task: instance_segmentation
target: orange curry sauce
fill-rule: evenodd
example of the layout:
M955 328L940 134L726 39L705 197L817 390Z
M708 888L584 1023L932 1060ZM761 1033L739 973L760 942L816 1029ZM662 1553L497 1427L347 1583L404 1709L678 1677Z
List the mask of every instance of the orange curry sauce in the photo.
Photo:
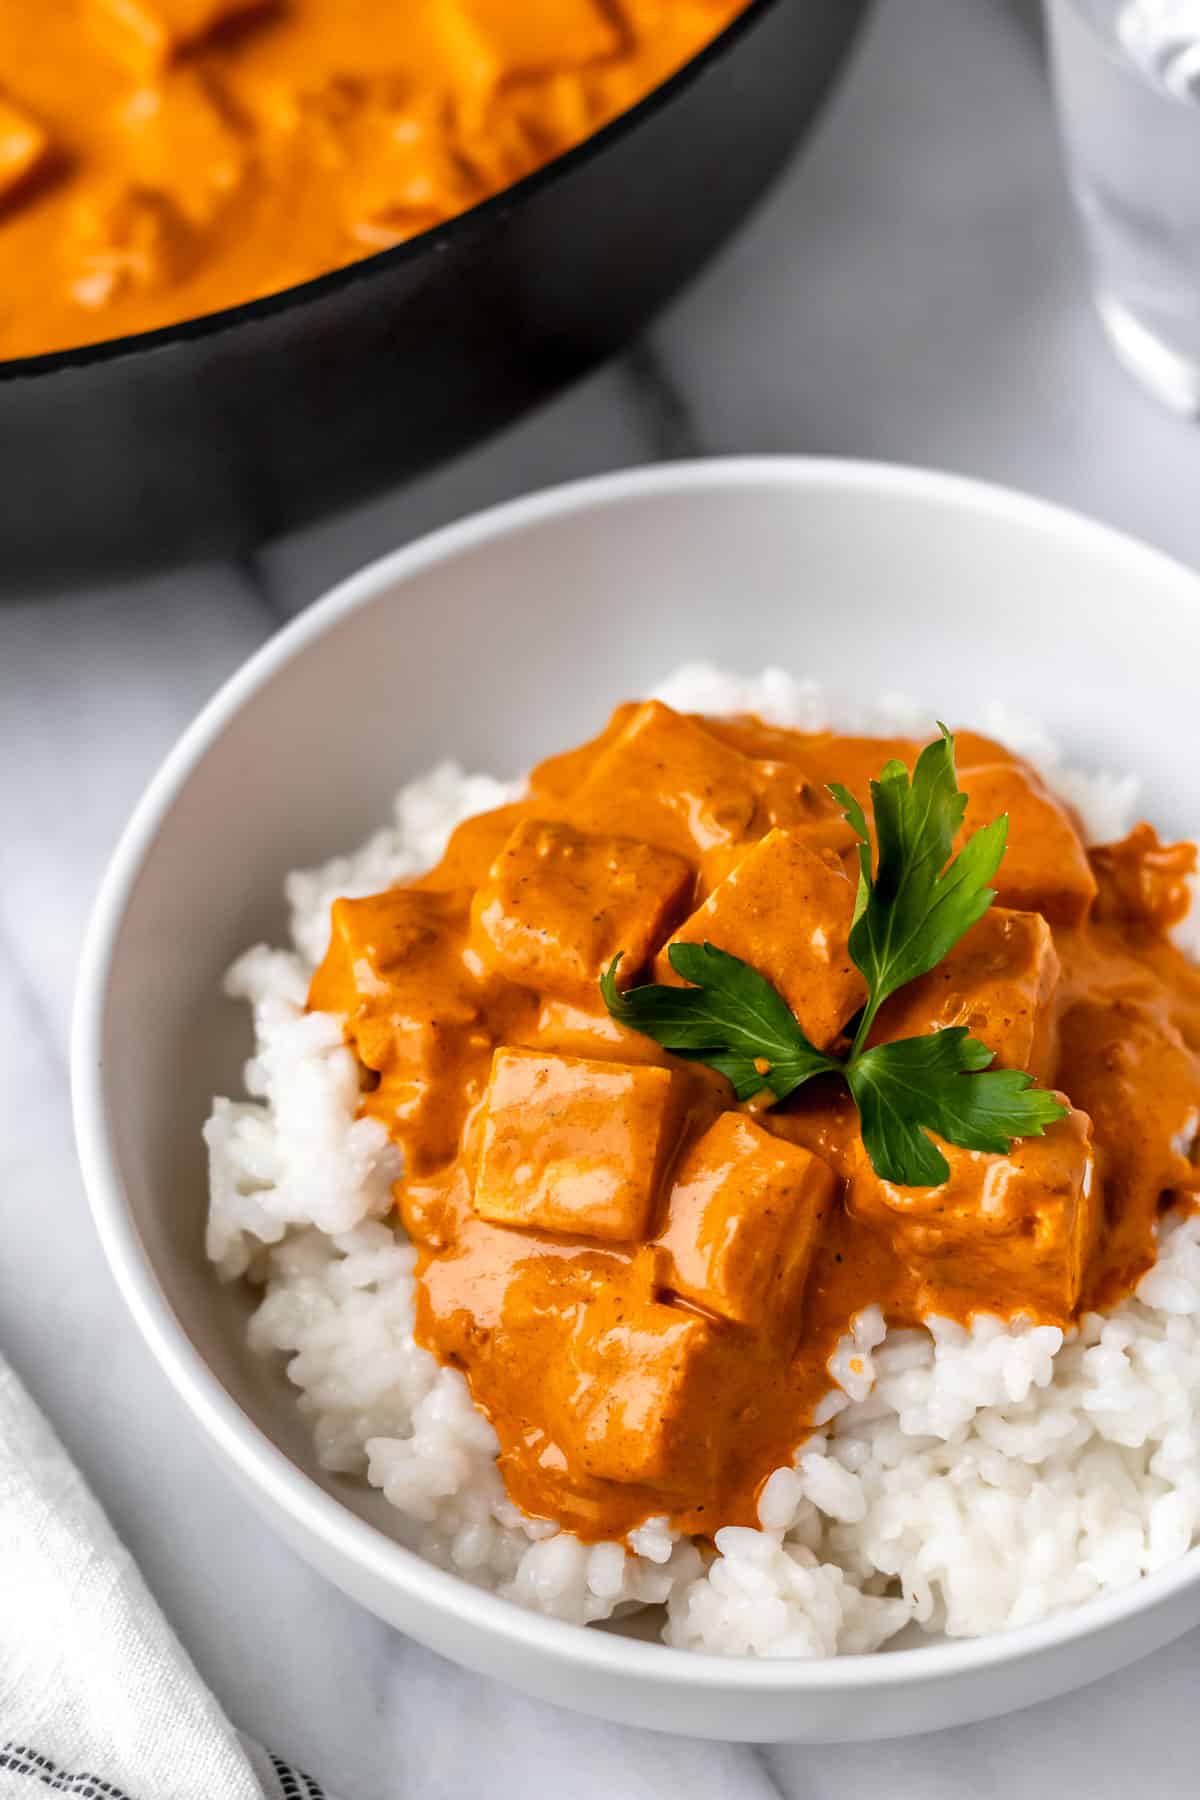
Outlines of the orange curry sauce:
M862 797L887 758L915 761L915 742L791 733L755 721L684 717L655 702L621 707L600 739L539 767L525 799L461 825L439 867L418 881L370 898L335 902L331 947L311 986L310 1005L341 1015L364 1069L363 1111L384 1121L407 1158L397 1203L420 1249L417 1335L441 1360L461 1368L499 1436L505 1485L519 1506L593 1539L617 1538L656 1513L694 1534L756 1520L757 1489L802 1443L831 1380L826 1364L857 1311L878 1303L892 1326L986 1311L1067 1325L1084 1308L1114 1303L1154 1260L1154 1223L1165 1204L1200 1185L1190 1154L1200 1110L1200 976L1166 936L1185 909L1193 846L1163 847L1145 824L1122 843L1085 852L1075 823L1025 763L971 732L956 740L969 831L1007 811L1010 838L992 910L930 975L894 996L878 1017L875 1041L964 1023L996 1052L998 1065L1024 1068L1071 1100L1069 1115L1004 1158L945 1147L952 1175L940 1189L894 1188L873 1174L845 1091L824 1077L781 1106L738 1105L723 1076L671 1056L608 1018L597 985L601 968L623 950L622 980L673 979L662 947L674 935L717 943L772 979L818 1045L835 1045L865 996L846 949L854 897L852 839L824 785L837 779Z
M627 109L702 49L744 6L747 0L0 0L0 358L37 353L161 326L281 290L432 228L542 166Z

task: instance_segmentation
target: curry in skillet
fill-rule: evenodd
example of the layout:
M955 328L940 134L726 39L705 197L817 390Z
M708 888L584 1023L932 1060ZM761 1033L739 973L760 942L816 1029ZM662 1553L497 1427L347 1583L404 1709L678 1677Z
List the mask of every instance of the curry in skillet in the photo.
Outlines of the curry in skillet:
M560 155L631 106L702 49L740 11L746 0L415 0L0 0L0 358L27 355L147 330L279 291L435 227Z

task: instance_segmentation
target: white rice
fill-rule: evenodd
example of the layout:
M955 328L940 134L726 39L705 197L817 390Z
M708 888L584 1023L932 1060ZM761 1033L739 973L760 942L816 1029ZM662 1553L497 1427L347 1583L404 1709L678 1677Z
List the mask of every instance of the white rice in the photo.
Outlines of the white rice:
M862 1312L830 1363L831 1391L793 1467L775 1471L760 1496L760 1529L723 1528L710 1558L655 1519L621 1544L586 1545L552 1526L524 1518L503 1492L492 1428L473 1408L464 1378L413 1342L414 1254L390 1211L400 1160L379 1122L358 1118L357 1067L336 1019L303 1011L309 976L325 950L332 898L375 891L430 865L461 818L511 799L521 788L443 765L399 794L394 822L353 855L288 878L293 948L253 948L229 972L228 992L253 1004L258 1046L244 1073L248 1100L217 1099L205 1132L212 1166L208 1253L224 1279L248 1276L265 1290L249 1327L255 1349L284 1354L323 1467L367 1478L397 1510L397 1533L434 1561L527 1607L583 1624L644 1604L666 1605L665 1641L712 1654L808 1657L872 1651L910 1624L959 1637L997 1631L1070 1607L1181 1556L1200 1535L1200 1217L1166 1224L1157 1265L1111 1316L1086 1315L1076 1333L980 1318L971 1330L931 1318L927 1330L888 1332L878 1307ZM680 670L659 692L683 711L755 711L772 723L926 733L930 714L891 696L872 708L835 704L816 686L775 669L746 681L700 666ZM1070 771L1038 729L996 708L977 723L1032 760L1076 810L1092 842L1121 837L1134 818L1135 780ZM1200 954L1200 908L1178 934L1192 954Z

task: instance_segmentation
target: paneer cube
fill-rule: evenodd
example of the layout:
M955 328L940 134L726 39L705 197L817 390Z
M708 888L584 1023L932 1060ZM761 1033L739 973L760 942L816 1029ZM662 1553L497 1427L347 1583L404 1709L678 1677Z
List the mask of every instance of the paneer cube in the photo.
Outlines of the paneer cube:
M118 295L131 289L151 290L182 278L195 261L196 241L193 228L169 195L115 178L83 193L72 210L71 227L64 243L64 259L72 270L71 294L81 306L98 311Z
M362 899L339 899L333 904L331 944L310 985L309 1008L342 1016L347 1037L364 1065L381 1076L377 1088L364 1096L363 1111L382 1120L405 1150L408 1174L421 1173L455 1155L464 1117L483 1094L494 1041L484 1011L484 992L464 962L470 897L462 892L431 892L400 888Z
M600 0L586 0L572 8L570 32L560 41L549 42L544 17L538 7L516 6L509 0L446 0L434 10L434 20L449 48L459 52L451 66L455 77L470 80L479 64L496 71L494 80L535 76L551 68L578 67L615 56L623 43L617 22Z
M837 805L823 788L813 783L806 771L796 765L772 760L755 759L750 766L756 795L756 807L751 834L758 838L774 827L781 827L805 836L811 849L830 848L839 854L856 846L858 839Z
M1060 1028L1060 1079L1076 1101L1094 1117L1098 1139L1106 1148L1105 1168L1119 1195L1122 1224L1132 1226L1139 1212L1152 1218L1159 1195L1177 1185L1190 1185L1200 1153L1200 1054L1185 1040L1158 1000L1117 991L1106 997L1076 1001L1063 1015ZM1140 1193L1147 1204L1137 1205L1134 1197Z
M440 92L398 88L395 79L384 76L362 87L333 127L346 172L340 178L340 209L348 234L369 251L388 247L470 205L480 192L464 158L468 111L485 116L495 74L484 46L468 32L468 42L445 46L448 59L455 65L457 93L453 126ZM448 24L450 15L438 6L433 15ZM483 85L471 89L476 76ZM337 93L336 79L329 94Z
M851 1213L886 1230L900 1256L943 1306L949 1297L956 1309L1009 1313L1023 1306L1037 1313L1065 1319L1076 1307L1100 1218L1101 1200L1095 1169L1091 1119L1075 1109L1048 1127L1044 1136L1017 1140L1008 1156L977 1152L939 1143L950 1167L949 1179L937 1188L901 1187L877 1176L863 1150L849 1186L846 1202Z
M1059 962L1049 924L1039 912L1020 912L994 906L931 972L897 992L881 1010L871 1042L889 1042L953 1026L963 1026L995 1052L997 1066L1028 1071L1041 1083L1053 1076L1056 1038L1054 996L1059 976Z
M756 1113L756 1123L770 1135L805 1150L830 1167L839 1181L846 1181L856 1166L861 1147L858 1112L848 1090L840 1080L819 1077L805 1085L790 1098L786 1106L765 1108Z
M865 786L870 776L877 775L887 761L897 759L911 766L922 746L912 738L852 735L825 730L808 732L767 724L751 714L710 720L711 732L752 758L767 758L802 765L817 788L824 793L828 782L842 782L852 787Z
M1193 882L1198 860L1197 844L1189 842L1162 843L1153 825L1141 820L1122 840L1092 847L1090 858L1099 888L1094 918L1118 921L1137 930L1161 933L1172 928L1188 915L1193 903Z
M994 884L1000 906L1042 913L1053 925L1078 925L1086 916L1098 889L1079 833L1064 807L1050 794L1031 769L1017 763L994 763L975 766L960 775L960 785L968 798L964 824L956 849L972 834L1005 812L1009 818L1007 847Z
M769 1134L743 1115L728 1111L688 1150L674 1176L664 1228L656 1242L662 1254L661 1279L673 1292L700 1307L738 1325L798 1335L802 1292L822 1221L834 1198L835 1178L830 1168L804 1149Z
M225 25L274 10L279 0L87 0L94 31L121 60L145 73L153 72Z
M632 1028L619 1024L608 1012L601 999L585 1006L554 998L543 998L532 1031L521 1040L523 1046L567 1055L608 1059L624 1063L651 1063L670 1066L670 1054L659 1046L654 1039Z
M529 813L529 803L523 800L469 816L457 826L451 834L442 857L435 866L412 883L415 888L443 890L461 887L477 888L484 883L494 862L510 838L516 825Z
M757 843L774 828L784 828L791 838L825 860L840 864L850 879L857 883L857 836L832 804L825 801L798 767L757 760L749 765L757 801L751 825L743 838L708 851L700 859L699 895L704 898L751 853Z
M415 1074L432 1074L447 1049L447 1027L470 1025L479 1019L481 997L463 959L469 904L463 891L437 892L398 888L363 898L340 898L333 903L331 938L325 958L313 976L309 996L310 1009L341 1015L366 1065L380 1072L400 1066Z
M30 177L48 164L52 154L52 147L49 135L37 120L12 100L0 94L0 206L16 197Z
M713 1410L713 1385L707 1375L719 1350L712 1325L694 1313L656 1302L632 1304L620 1289L585 1306L562 1361L547 1383L547 1421L570 1466L594 1478L627 1483L653 1484L692 1494L712 1473L717 1425Z
M600 976L618 952L624 953L619 978L629 984L689 905L694 882L690 865L677 855L630 838L584 835L569 826L528 818L518 823L473 905L472 943L484 962L499 975L547 995L581 1003L597 1002Z
M477 1215L494 1223L621 1243L637 1242L647 1236L664 1171L677 1143L684 1107L683 1083L672 1071L651 1065L635 1066L505 1048L494 1053L473 1202Z
M654 969L661 982L679 982L668 961L671 944L709 942L747 962L768 979L785 998L811 1041L821 1049L831 1044L866 998L866 984L849 957L848 942L856 890L835 858L813 853L800 838L779 828L768 833L715 888L703 906L689 918L660 953Z
M809 746L826 742L827 733L814 736L783 727L768 725L751 715L724 717L688 715L690 722L747 759L756 796L756 809L749 835L755 839L776 825L792 830L823 823L829 836L842 845L858 842L842 818L842 810L829 793L824 775L814 772L808 757Z
M560 804L568 800L580 787L600 758L622 734L642 703L631 701L617 704L603 730L582 744L549 756L535 765L529 776L529 790L539 801Z
M654 700L637 707L569 799L570 821L585 831L632 836L674 852L694 862L706 851L744 839L757 804L751 761L710 735L701 725Z
M136 87L114 117L123 134L125 159L137 190L161 194L194 226L209 222L239 188L248 165L250 153L247 137L216 84L187 67Z
M898 760L911 770L933 731L921 739L910 737L861 736L829 731L806 732L787 727L768 725L755 717L744 715L704 720L707 730L749 757L773 759L803 767L816 790L824 795L828 782L844 783L866 803L868 780L878 776L887 761ZM1009 751L995 740L969 730L955 730L955 762L960 772L978 765L1016 761Z

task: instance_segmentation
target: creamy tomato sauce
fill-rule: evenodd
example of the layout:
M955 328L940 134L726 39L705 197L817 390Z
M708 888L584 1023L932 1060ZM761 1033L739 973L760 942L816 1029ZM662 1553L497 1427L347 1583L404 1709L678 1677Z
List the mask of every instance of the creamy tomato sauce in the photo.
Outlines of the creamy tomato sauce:
M739 12L747 0L414 0L0 0L0 358L26 355L149 329L278 291L427 230L524 176L595 132L689 60Z
M1157 1216L1200 1186L1191 1154L1200 1112L1200 977L1167 936L1187 908L1192 845L1162 846L1146 824L1120 843L1086 851L1074 821L1025 763L973 732L956 736L967 833L1007 812L1010 835L992 910L931 973L894 996L878 1014L874 1042L965 1024L1009 1067L1024 1068L1070 1103L1068 1115L1003 1158L944 1146L951 1178L938 1189L896 1188L873 1173L845 1089L822 1076L781 1106L737 1102L723 1077L613 1023L599 995L599 972L622 951L621 981L673 979L664 948L674 938L715 942L768 975L818 1044L836 1046L865 996L846 947L854 899L854 845L825 784L839 780L861 797L888 758L914 763L919 743L778 730L756 720L684 717L655 702L619 707L603 736L536 769L525 799L463 824L436 870L382 895L334 903L331 947L311 986L310 1006L339 1014L363 1067L363 1111L382 1120L407 1159L396 1200L419 1248L418 1340L462 1371L499 1437L505 1486L519 1506L595 1540L620 1537L655 1514L699 1535L755 1519L758 1489L803 1441L832 1379L826 1365L860 1309L879 1304L891 1327L985 1312L1062 1324L1124 1295L1154 1259Z

